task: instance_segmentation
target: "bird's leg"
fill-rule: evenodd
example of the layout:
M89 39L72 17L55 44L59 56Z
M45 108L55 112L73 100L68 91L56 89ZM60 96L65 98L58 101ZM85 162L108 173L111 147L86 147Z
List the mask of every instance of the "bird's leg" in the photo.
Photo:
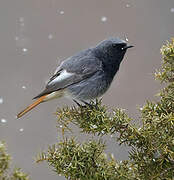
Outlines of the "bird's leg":
M92 110L93 107L94 106L89 103L85 101L82 100L80 101L86 105L81 105L79 102L74 99L73 100L78 106L83 108L90 107Z
M93 109L93 105L85 101L81 100L85 105L86 106L91 107L89 108Z
M98 105L99 103L97 98L96 101L97 102L93 102L92 100L92 104L82 100L82 101L84 104L92 109L94 109L99 110Z
M82 101L85 105L87 108L87 105L90 109L95 110L93 109L99 110L98 106L98 102L96 100L96 104L95 102L92 102L92 104L82 100Z
M83 100L80 101L85 104L83 105L82 105L77 101L74 99L72 100L80 107L84 108L89 107L91 109L95 109L93 108L98 109L98 103L96 100L96 104L91 104Z
M74 99L73 100L80 108L82 105Z

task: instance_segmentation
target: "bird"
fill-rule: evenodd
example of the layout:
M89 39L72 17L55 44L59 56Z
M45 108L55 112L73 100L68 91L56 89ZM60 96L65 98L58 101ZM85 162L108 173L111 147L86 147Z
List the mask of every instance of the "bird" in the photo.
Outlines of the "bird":
M25 114L41 103L57 98L63 97L67 97L77 102L81 102L86 103L97 98L102 96L109 88L113 80L119 69L121 63L128 48L135 47L127 44L127 42L117 37L112 37L98 43L95 47L91 47L85 50L83 50L76 54L68 58L61 62L61 63L57 68L55 72L46 85L45 89L41 93L32 99L36 99L34 102L18 114L17 113L17 118L21 118Z

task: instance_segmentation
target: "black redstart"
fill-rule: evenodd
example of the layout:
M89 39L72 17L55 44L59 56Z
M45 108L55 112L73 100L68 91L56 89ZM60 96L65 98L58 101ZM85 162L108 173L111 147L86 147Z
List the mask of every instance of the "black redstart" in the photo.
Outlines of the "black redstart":
M74 100L85 102L96 98L102 96L106 92L119 68L121 61L122 61L127 49L134 46L127 45L125 41L118 38L110 38L103 41L96 46L80 52L71 57L68 58L61 63L57 68L54 74L50 79L46 86L45 90L43 91L37 96L33 99L38 99L34 103L29 106L17 115L17 118L19 118L39 104L46 101L64 96L67 96Z

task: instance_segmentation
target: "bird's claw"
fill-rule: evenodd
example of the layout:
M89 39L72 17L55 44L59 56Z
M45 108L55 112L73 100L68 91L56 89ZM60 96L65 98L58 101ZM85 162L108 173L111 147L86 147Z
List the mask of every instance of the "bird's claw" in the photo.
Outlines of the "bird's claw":
M95 109L93 108L98 109L98 104L96 101L96 104L91 104L87 102L82 100L81 102L85 104L86 105L83 105L78 102L74 99L73 101L80 107L84 108L88 108L87 107L91 109Z

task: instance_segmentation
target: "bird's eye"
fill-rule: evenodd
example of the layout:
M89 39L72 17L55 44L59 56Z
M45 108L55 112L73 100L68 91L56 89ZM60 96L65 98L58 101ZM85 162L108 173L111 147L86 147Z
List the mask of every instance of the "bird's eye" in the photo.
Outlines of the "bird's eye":
M123 50L124 50L125 44L119 44L118 47L118 49Z
M124 43L120 43L118 44L112 44L112 46L113 48L118 50L119 51L123 51L126 44Z

